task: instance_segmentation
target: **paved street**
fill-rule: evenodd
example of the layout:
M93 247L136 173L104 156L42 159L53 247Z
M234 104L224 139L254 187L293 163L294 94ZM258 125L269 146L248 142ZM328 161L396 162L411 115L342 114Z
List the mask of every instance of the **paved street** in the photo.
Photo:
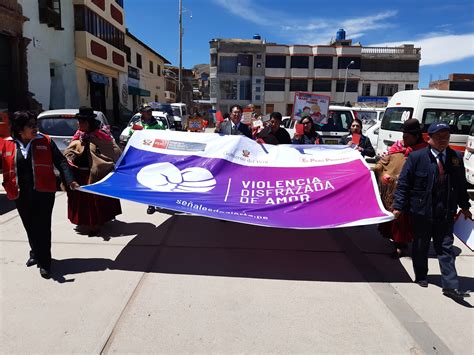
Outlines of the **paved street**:
M53 280L42 280L36 267L27 268L25 264L29 247L19 217L1 194L1 328L0 353L9 353L198 353L390 353L419 354L423 353L460 354L474 353L474 325L473 300L459 304L441 295L439 269L436 258L430 258L429 288L424 289L412 283L411 259L407 257L397 260L389 258L390 245L378 235L375 226L319 231L299 231L262 228L186 215L145 214L146 206L122 201L123 213L117 220L107 224L99 238L76 234L66 217L66 195L58 192L53 217ZM463 287L474 289L474 254L456 239L457 265Z

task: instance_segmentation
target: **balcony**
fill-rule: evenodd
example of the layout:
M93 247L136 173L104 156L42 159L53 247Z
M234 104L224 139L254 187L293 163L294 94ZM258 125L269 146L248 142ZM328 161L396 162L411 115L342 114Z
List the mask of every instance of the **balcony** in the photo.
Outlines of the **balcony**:
M412 46L404 46L402 47L362 47L362 49L361 53L364 54L404 54L419 55L421 50L421 48L415 48Z

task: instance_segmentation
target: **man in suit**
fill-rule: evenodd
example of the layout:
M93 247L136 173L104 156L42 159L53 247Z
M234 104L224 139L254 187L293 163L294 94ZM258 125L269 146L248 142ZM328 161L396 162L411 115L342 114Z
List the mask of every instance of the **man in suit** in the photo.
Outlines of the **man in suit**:
M448 146L450 136L449 125L443 122L432 123L428 129L429 139L429 147L411 153L408 157L400 175L394 196L393 213L397 218L402 212L412 215L412 225L414 237L412 258L415 275L415 282L424 287L428 287L427 277L428 269L428 253L431 237L438 259L442 276L442 288L443 294L454 299L469 297L469 293L460 291L458 277L455 266L455 256L453 250L453 233L454 217L459 206L465 218L472 219L466 181L465 172L462 159L459 154Z
M241 105L233 105L231 108L230 120L222 122L219 126L214 132L226 135L243 135L251 139L252 137L251 132L247 125L241 123L242 109Z

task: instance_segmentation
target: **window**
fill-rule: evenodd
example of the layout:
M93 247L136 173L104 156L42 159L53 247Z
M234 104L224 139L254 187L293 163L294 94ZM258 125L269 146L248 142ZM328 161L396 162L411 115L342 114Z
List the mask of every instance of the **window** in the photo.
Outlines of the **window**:
M210 59L210 66L215 66L213 67L217 66L217 54L211 54L210 57L211 61Z
M274 104L267 104L266 107L266 113L269 114L273 113L274 111Z
M89 8L83 5L74 5L74 13L75 31L85 31L97 37L120 50L125 52L125 43L124 41L125 37L124 33Z
M150 73L154 73L154 63L151 61L149 61L149 67Z
M328 113L328 124L322 126L321 130L324 132L327 131L346 132L348 131L353 118L353 117L350 111L340 110L330 110Z
M286 116L291 116L293 112L293 104L287 104L286 112Z
M136 66L141 69L142 67L142 56L138 53L136 53Z
M333 57L329 56L318 56L314 57L314 68L325 69L332 69L333 67Z
M255 98L255 100L261 100L261 96L260 95L256 95Z
M251 67L253 66L253 56L251 55L238 54L238 65L242 66Z
M285 79L265 79L265 82L264 87L265 91L285 91Z
M349 69L360 69L361 67L361 58L359 57L339 57L338 60L338 69L346 69L352 60L353 62L354 60L354 64L350 65Z
M364 58L361 62L361 66L360 67L361 71L376 72L411 72L418 73L419 69L419 60L408 60L386 59L368 59Z
M422 126L423 132L427 132L429 126L434 123L441 122L447 123L450 127L450 134L464 134L469 135L473 122L474 115L474 111L470 111L438 109L425 109L423 113Z
M261 79L256 79L256 83L259 84L261 83Z
M124 50L126 54L126 58L128 63L131 63L131 50L128 46L124 46L124 49L126 50Z
M286 68L286 56L279 56L267 55L266 58L266 68Z
M358 85L359 81L355 80L347 80L346 92L357 92L358 90ZM344 92L344 87L345 81L343 80L338 80L336 84L336 91L339 92Z
M256 59L261 59L262 57L262 55L261 54L257 54L256 57Z
M237 57L233 56L221 56L219 59L220 62L219 67L219 72L224 73L236 73L237 71Z
M307 56L292 56L291 59L291 68L308 68L309 66L309 57Z
M158 63L157 68L157 75L160 76L161 76L161 67Z
M387 108L383 116L381 125L381 129L387 130L398 131L402 131L402 127L404 122L408 119L412 118L413 108L401 107L391 107Z
M370 89L371 85L366 83L365 82L362 86L362 96L370 96Z
M261 87L260 86L256 86L255 90L257 91L255 92L261 92Z
M61 4L60 0L38 0L39 8L39 17L40 23L48 24L48 27L53 27L57 30L62 30L61 25Z
M155 94L155 102L156 102L160 101L158 99L158 95Z
M377 96L393 96L398 90L398 84L378 84L377 91Z
M405 84L405 90L413 90L414 86L413 84Z
M308 81L305 79L291 79L290 82L290 91L307 91L308 87Z
M220 92L221 94L221 98L224 99L237 100L237 82L234 80L221 80L219 83Z
M240 80L240 100L250 100L252 99L251 86L251 80L247 80Z
M331 80L313 80L312 91L315 92L331 92L332 88L332 84Z

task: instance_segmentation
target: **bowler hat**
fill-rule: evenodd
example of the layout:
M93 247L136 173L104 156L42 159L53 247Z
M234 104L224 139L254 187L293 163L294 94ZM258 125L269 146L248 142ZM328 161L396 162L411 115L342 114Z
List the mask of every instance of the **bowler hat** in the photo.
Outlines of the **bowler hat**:
M81 119L93 119L97 116L94 112L94 110L90 107L85 106L81 106L79 109L79 111L76 115L76 118Z
M417 119L407 119L403 124L402 129L403 133L416 134L421 132L421 128L420 123Z
M450 128L450 127L447 123L443 122L437 122L431 124L428 129L428 133L430 136L439 131L444 130L449 130Z

